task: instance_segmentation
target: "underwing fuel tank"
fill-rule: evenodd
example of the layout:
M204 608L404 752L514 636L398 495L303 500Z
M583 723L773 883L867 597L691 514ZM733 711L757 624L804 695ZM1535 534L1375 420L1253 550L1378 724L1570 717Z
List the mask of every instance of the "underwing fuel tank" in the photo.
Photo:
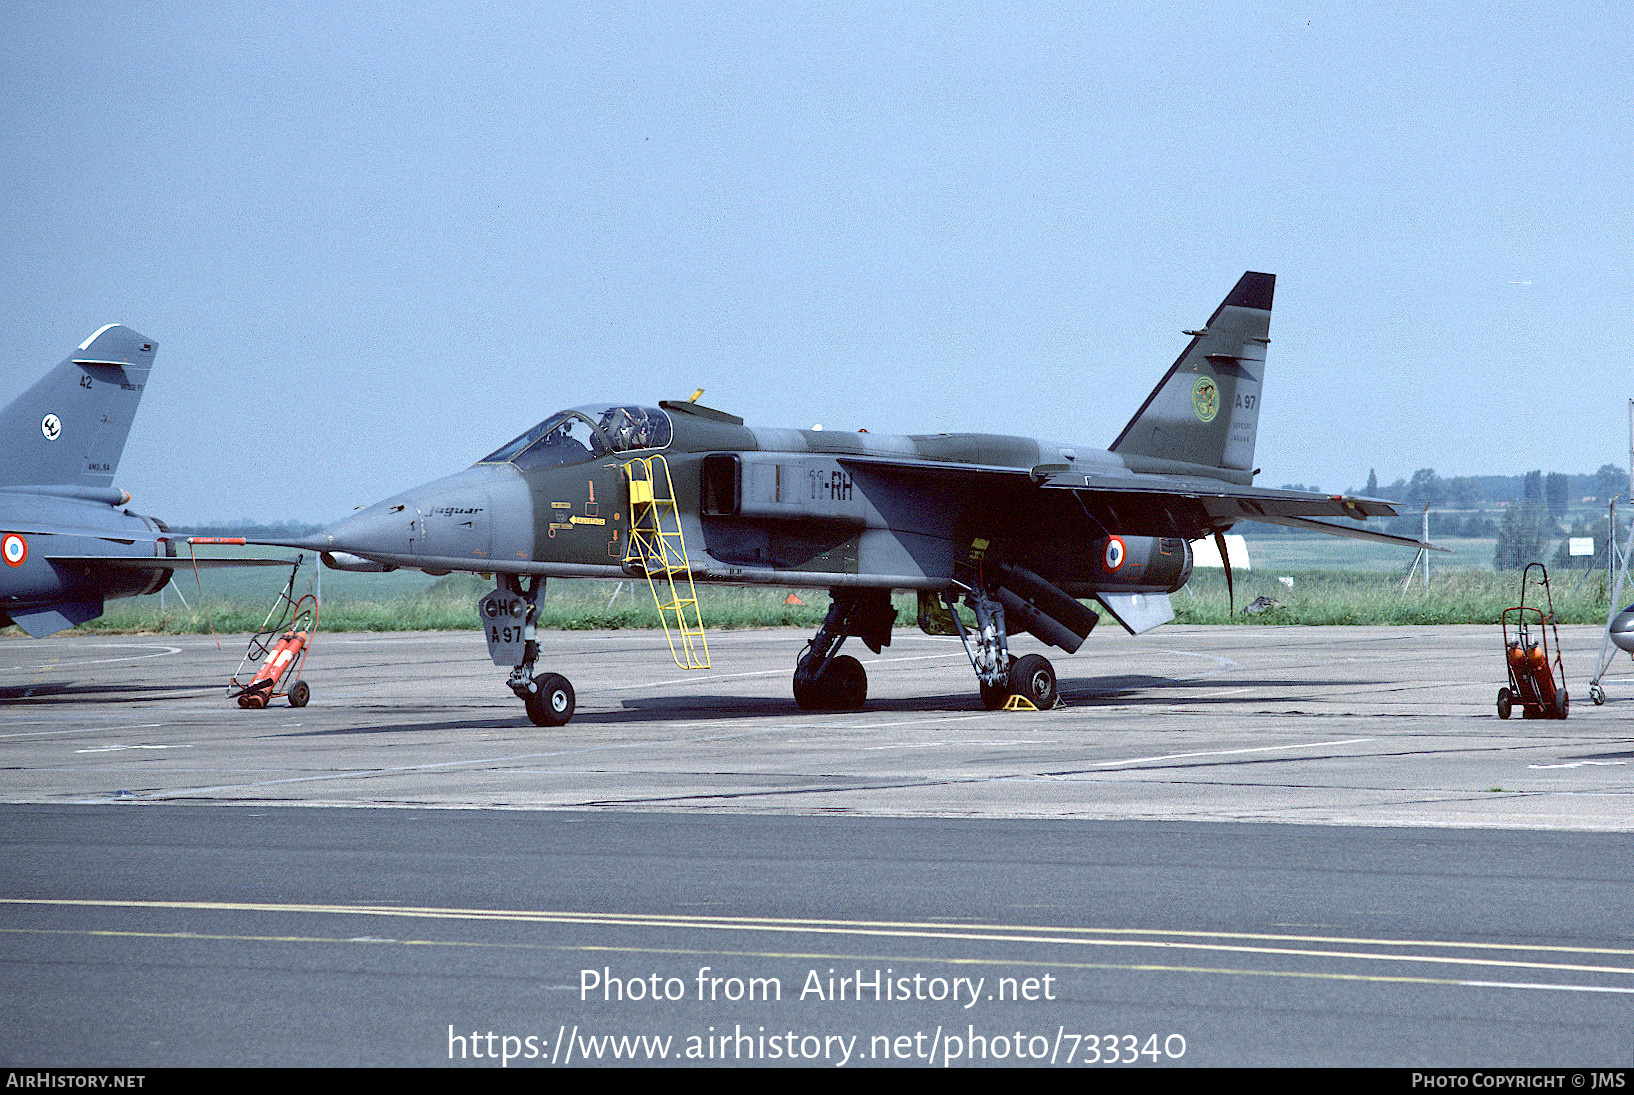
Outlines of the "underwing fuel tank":
M1089 581L1079 580L1059 583L1074 596L1089 596L1101 593L1124 594L1165 594L1177 591L1187 584L1192 570L1193 555L1189 542L1183 538L1115 535L1097 539L1090 544L1088 566L1078 571L1090 574Z
M1078 573L1090 573L1091 581L1053 583L1022 564L1002 563L999 568L1000 582L996 594L1016 628L1028 631L1045 642L1074 654L1096 624L1096 614L1077 600L1076 595L1091 594L1101 601L1125 626L1137 631L1172 618L1166 595L1184 586L1190 575L1192 559L1189 543L1185 539L1132 536L1108 536L1088 544L1088 567L1080 556Z

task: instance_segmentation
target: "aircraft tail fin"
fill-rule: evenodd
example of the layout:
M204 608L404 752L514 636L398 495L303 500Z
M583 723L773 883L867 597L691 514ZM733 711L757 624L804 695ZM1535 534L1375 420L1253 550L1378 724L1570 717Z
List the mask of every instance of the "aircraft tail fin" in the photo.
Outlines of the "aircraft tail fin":
M97 331L51 371L0 412L0 486L63 486L110 488L157 349L155 343L129 328L111 323Z
M1275 276L1247 271L1216 310L1203 330L1190 332L1190 343L1113 443L1110 450L1126 458L1134 471L1201 474L1243 484L1250 484Z

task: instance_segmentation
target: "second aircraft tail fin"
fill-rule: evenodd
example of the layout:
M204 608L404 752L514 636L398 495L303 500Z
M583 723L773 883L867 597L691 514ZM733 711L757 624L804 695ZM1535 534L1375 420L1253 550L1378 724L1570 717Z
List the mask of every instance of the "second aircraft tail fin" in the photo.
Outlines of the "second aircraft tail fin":
M0 412L0 486L59 486L89 488L110 488L155 355L156 344L132 329L111 323L97 331L51 371Z

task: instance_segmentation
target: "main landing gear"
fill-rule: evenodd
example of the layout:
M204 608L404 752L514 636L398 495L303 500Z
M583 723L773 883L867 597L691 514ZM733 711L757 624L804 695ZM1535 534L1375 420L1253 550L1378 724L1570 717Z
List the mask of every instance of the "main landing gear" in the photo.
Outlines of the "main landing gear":
M478 605L492 659L496 665L514 665L506 683L523 702L529 718L537 726L559 726L568 723L575 710L575 695L571 683L559 673L534 673L539 650L535 630L538 603L545 591L546 579L540 575L525 581L518 575L498 574L498 587L483 598Z
M811 710L855 710L863 705L868 692L865 669L855 657L837 655L846 637L857 635L874 654L889 644L896 613L891 603L891 591L881 589L847 590L833 590L831 605L823 624L799 656L793 680L794 698L801 708Z
M799 656L793 680L794 699L801 708L811 710L854 710L862 707L867 695L866 671L857 659L837 653L847 636L857 636L876 654L889 643L896 615L888 590L840 590L832 591L833 602L821 627ZM1031 654L1017 658L1009 654L1003 605L998 598L975 586L966 591L963 598L976 614L977 626L974 636L966 629L955 611L957 591L941 594L952 624L943 634L957 628L976 673L984 706L991 710L1013 705L1047 711L1060 701L1054 668L1046 658Z
M942 600L960 636L978 679L983 705L990 710L1014 706L1027 706L1039 710L1052 709L1060 700L1055 672L1051 663L1040 655L1026 655L1018 659L1008 652L1004 605L978 586L965 591L964 600L976 615L976 628L973 636L957 614L957 594L951 591L942 594ZM1013 698L1024 703L1012 703Z

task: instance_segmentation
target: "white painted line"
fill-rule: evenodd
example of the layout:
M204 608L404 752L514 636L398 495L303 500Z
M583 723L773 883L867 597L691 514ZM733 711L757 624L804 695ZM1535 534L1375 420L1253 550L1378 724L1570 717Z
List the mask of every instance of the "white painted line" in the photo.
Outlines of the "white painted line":
M124 730L153 728L170 725L166 723L154 722L155 723L133 724L88 728L0 734L0 740L60 735L74 735L117 732Z
M165 646L156 648L137 644L105 644L111 647L122 646L149 651L148 653L109 658L89 659L73 659L67 662L57 659L30 665L0 667L0 672L15 672L33 670L54 670L73 669L83 666L133 661L178 654L182 652L183 647Z
M100 753L133 749L162 749L193 748L193 744L117 744L104 746L79 749L74 750L76 754Z
M1092 762L1090 767L1108 767L1214 756L1226 756L1311 748L1332 747L1370 742L1378 739L1361 738L1240 749L1170 754L1112 761Z

